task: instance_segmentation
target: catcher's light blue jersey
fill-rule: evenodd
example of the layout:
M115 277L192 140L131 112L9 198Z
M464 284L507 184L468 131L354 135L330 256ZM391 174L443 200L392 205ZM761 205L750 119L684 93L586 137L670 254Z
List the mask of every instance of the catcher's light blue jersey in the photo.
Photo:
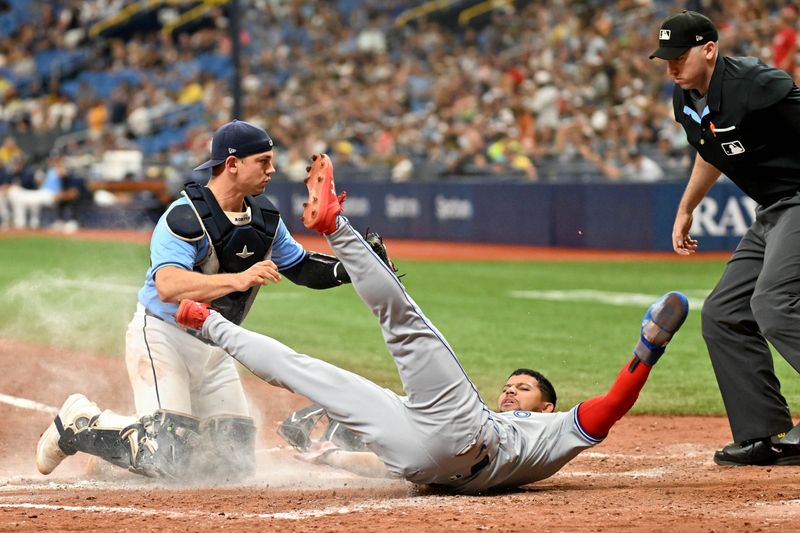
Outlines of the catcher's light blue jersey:
M166 222L167 213L176 206L189 203L188 198L182 197L171 204L167 211L158 221L152 235L150 248L151 260L144 284L138 294L138 300L149 312L166 321L174 323L173 315L177 310L177 304L160 300L155 285L155 275L158 270L166 266L173 266L191 271L206 258L209 252L209 239L207 235L195 242L188 242L178 237L170 231ZM282 270L294 266L306 255L302 246L294 240L281 219L272 245L271 260Z

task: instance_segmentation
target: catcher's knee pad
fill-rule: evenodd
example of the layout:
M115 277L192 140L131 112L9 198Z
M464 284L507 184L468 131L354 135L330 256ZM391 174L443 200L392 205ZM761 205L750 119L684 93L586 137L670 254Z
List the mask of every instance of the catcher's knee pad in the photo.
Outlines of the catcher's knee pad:
M218 416L204 420L201 424L200 430L203 440L202 464L200 469L207 481L218 483L228 483L237 482L254 474L256 465L255 452L255 446L256 428L252 418L239 416Z
M152 416L143 416L139 423L128 427L122 433L132 444L134 461L131 470L150 477L161 477L188 481L194 470L193 462L197 453L203 446L199 434L199 419L191 416L158 409Z

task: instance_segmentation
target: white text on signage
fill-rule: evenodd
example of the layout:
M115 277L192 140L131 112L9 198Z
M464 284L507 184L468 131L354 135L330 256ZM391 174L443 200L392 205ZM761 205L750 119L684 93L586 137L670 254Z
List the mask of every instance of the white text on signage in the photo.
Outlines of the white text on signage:
M714 198L708 197L704 198L694 211L693 216L693 223L690 232L694 236L743 236L754 220L757 202L748 197L729 196L724 202L724 206L720 209L720 202Z
M400 197L389 194L385 196L385 212L387 217L391 219L402 218L414 218L419 216L421 211L420 201L416 198L410 197Z

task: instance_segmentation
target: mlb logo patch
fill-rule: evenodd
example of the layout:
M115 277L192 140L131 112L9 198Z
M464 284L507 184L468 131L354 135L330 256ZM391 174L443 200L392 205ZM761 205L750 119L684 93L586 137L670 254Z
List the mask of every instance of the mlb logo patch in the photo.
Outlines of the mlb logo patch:
M671 35L671 30L667 29L661 29L659 35L659 40L669 40Z
M726 155L731 156L738 155L745 152L745 149L740 140L736 140L730 142L722 143L721 146L723 150Z

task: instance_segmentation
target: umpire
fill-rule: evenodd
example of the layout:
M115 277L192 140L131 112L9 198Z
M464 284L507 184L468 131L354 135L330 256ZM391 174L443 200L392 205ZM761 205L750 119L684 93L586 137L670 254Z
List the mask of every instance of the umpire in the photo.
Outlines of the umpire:
M800 465L800 425L793 428L791 415L775 374L768 340L796 371L800 371L800 147L800 91L789 75L752 57L725 57L718 54L718 32L711 20L697 12L685 11L665 19L659 30L659 46L650 57L665 60L667 74L674 80L673 97L674 114L698 155L678 208L672 235L674 251L682 256L695 253L698 243L690 235L692 213L722 173L758 204L755 220L730 258L722 277L702 308L702 329L735 440L714 454L714 461L721 465Z

